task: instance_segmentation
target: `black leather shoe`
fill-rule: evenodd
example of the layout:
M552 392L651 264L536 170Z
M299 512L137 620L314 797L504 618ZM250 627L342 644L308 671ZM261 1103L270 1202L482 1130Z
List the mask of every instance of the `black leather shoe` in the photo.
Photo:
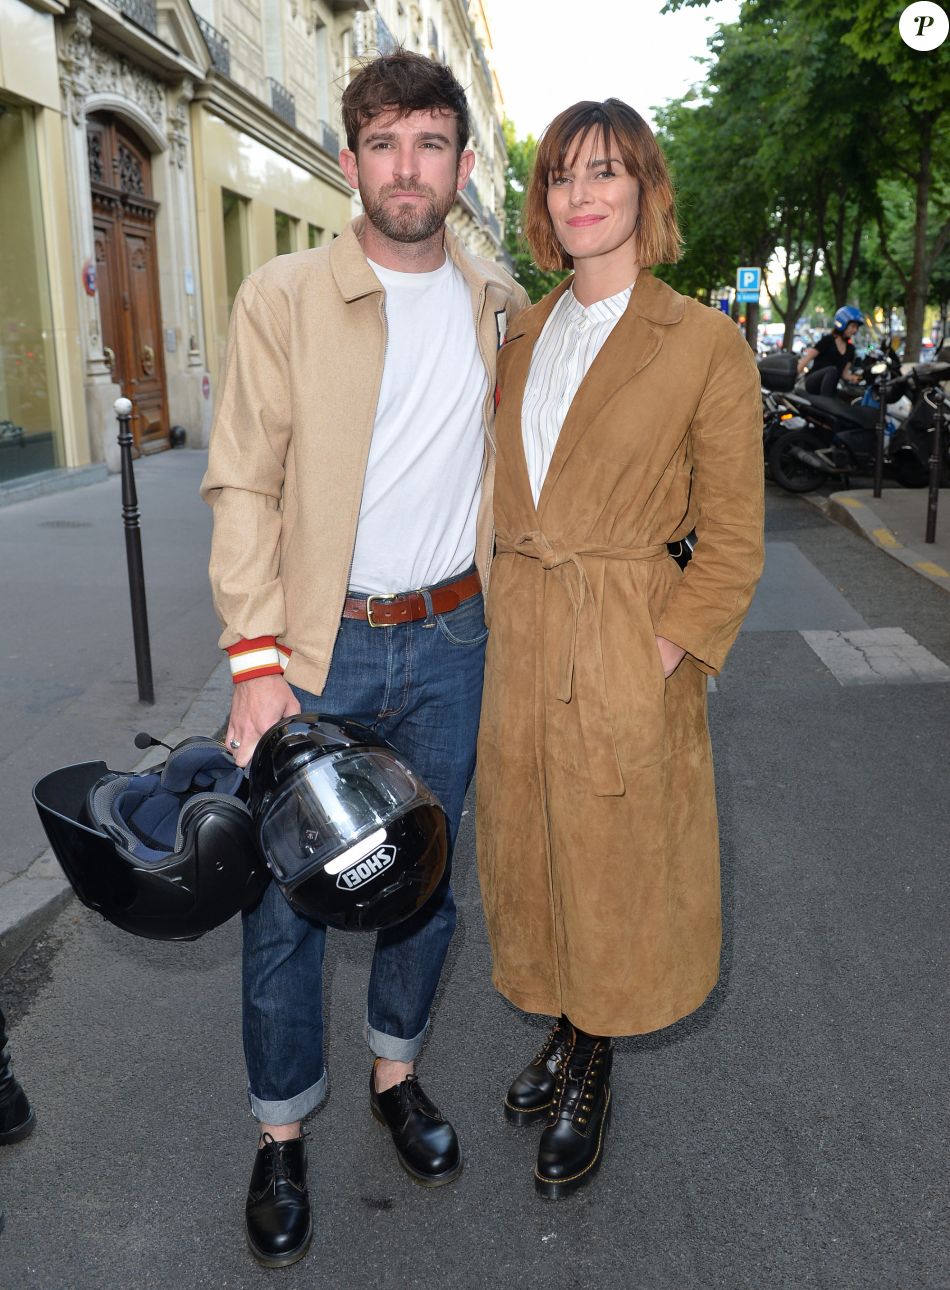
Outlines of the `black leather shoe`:
M612 1059L612 1040L587 1037L577 1042L573 1036L559 1064L554 1102L540 1141L535 1176L536 1191L546 1199L559 1199L590 1181L600 1166L610 1120L611 1100L609 1081Z
M306 1254L312 1240L312 1224L306 1180L307 1167L304 1135L287 1141L277 1141L265 1133L255 1159L246 1205L246 1237L251 1253L259 1264L269 1267L281 1267L294 1263Z
M393 1087L382 1092L375 1091L375 1063L370 1075L370 1105L374 1117L389 1129L401 1165L416 1182L426 1187L437 1187L454 1181L461 1172L463 1163L457 1136L452 1126L424 1093L416 1077L412 1075Z
M32 1134L36 1121L35 1115L23 1090L14 1077L10 1068L9 1061L4 1062L0 1058L0 1144L11 1144L19 1141Z
M545 1119L552 1105L555 1091L558 1062L567 1045L569 1036L573 1033L568 1021L563 1016L552 1027L543 1045L532 1061L516 1078L509 1087L504 1103L504 1113L507 1120L515 1125L525 1125Z

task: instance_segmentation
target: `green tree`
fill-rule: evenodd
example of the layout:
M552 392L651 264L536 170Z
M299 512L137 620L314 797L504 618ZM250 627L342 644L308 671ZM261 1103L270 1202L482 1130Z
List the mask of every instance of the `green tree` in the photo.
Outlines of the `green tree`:
M819 237L828 274L836 281L836 296L844 293L848 270L857 271L856 228L872 217L878 230L882 254L900 283L907 322L907 354L913 356L919 346L930 278L950 240L950 132L938 126L950 98L950 64L941 50L926 54L912 49L899 38L898 21L907 0L827 0L819 7L811 0L744 0L739 26L765 21L787 24L798 40L791 59L780 60L776 49L776 80L788 73L793 83L801 60L807 65L822 44L834 58L829 83L840 91L840 113L817 118L826 135L841 144L857 114L855 104L874 96L873 126L859 147L841 146L829 178L848 180L838 185L837 210L831 218L825 217ZM912 193L912 236L906 245L889 219L886 183L904 178ZM859 189L864 193L864 167L876 190L873 200L862 199L851 212L855 162L859 163ZM667 0L667 12L686 7L705 7L710 0ZM793 148L795 119L786 118L780 133L783 145ZM793 117L802 110L801 100L792 93L788 105ZM799 117L802 132L808 123Z
M514 277L524 287L532 301L537 302L567 275L562 271L548 272L538 269L523 236L522 213L526 189L533 169L538 143L530 134L526 139L518 140L512 121L505 119L503 129L507 152L505 200L505 247L512 260Z

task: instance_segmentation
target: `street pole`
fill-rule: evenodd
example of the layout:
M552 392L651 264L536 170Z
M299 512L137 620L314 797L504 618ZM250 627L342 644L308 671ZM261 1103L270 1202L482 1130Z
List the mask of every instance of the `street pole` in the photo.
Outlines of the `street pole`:
M933 391L937 396L935 400L936 405L931 454L929 461L930 470L927 520L925 542L934 543L936 539L936 526L942 468L943 442L943 428L945 405L944 400L939 391Z
M883 471L887 410L886 399L887 385L882 376L877 386L878 412L876 426L875 457L873 487L873 498L880 498L882 494Z
M122 512L125 536L139 701L153 705L154 697L139 516L132 460L133 437L130 428L132 405L130 400L123 397L115 401L114 408L119 424L118 442L120 447L122 491Z

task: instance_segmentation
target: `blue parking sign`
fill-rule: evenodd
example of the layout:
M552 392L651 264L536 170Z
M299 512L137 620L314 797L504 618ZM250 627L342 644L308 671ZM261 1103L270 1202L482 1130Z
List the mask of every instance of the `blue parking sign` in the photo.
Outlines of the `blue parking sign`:
M737 271L737 279L736 290L742 292L759 292L761 284L761 270L757 267L739 267Z

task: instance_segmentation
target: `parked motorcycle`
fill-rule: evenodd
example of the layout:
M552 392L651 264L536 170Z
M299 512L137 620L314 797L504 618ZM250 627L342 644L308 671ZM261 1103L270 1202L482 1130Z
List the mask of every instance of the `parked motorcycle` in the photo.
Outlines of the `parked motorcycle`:
M831 479L849 488L851 477L874 474L879 408L816 395L782 394L784 403L804 420L805 426L786 430L773 438L768 451L769 472L775 483L790 492L802 493L812 491ZM884 460L885 472L903 487L918 488L927 486L933 411L924 398L925 391L950 377L950 364L931 363L895 377L892 365L883 359L871 364L872 388L875 403L884 398L889 410L906 396L911 402L911 411L902 423L891 417L885 431Z

